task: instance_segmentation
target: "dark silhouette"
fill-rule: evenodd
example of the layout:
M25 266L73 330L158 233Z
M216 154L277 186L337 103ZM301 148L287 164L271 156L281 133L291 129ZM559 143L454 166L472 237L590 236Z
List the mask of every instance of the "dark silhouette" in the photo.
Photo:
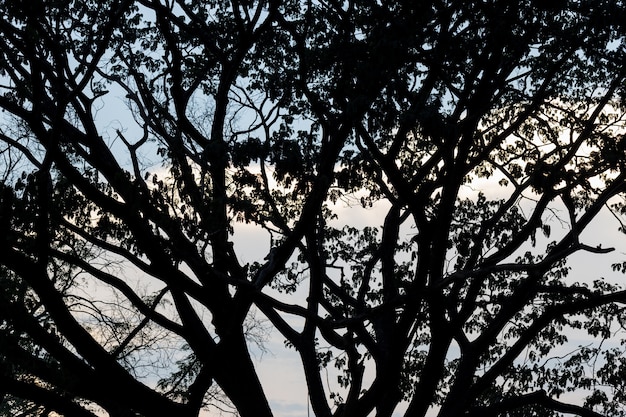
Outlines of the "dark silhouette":
M273 416L250 346L279 335L300 357L313 413L318 417L421 416L552 416L564 413L582 416L617 416L626 413L623 331L625 291L602 272L570 270L568 259L585 251L620 274L625 268L610 247L621 244L588 232L598 215L614 216L616 230L626 220L625 57L625 9L622 1L478 1L390 2L276 0L260 1L135 0L31 1L0 0L0 365L1 414L87 416L197 416L201 410L217 406L237 411L243 417ZM263 254L240 251L240 224L255 224ZM326 379L325 367L336 370L339 379Z

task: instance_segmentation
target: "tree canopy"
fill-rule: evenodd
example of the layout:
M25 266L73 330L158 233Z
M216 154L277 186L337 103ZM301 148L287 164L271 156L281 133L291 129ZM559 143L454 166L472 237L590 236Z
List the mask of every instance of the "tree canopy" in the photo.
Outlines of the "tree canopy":
M316 417L465 416L626 416L625 291L619 282L626 266L613 249L625 241L603 241L605 234L591 231L599 216L610 216L612 230L626 231L626 91L625 6L621 0L534 0L346 1L324 0L0 0L0 391L4 415L127 416L193 416L222 403L243 417L275 416L251 353L261 330L255 317L299 355L311 406ZM236 249L241 224L253 225L268 252L255 259ZM614 277L589 268L579 272L568 260L585 253L597 264L613 264ZM350 222L365 209L383 214L366 225ZM338 378L327 381L326 369L335 369Z

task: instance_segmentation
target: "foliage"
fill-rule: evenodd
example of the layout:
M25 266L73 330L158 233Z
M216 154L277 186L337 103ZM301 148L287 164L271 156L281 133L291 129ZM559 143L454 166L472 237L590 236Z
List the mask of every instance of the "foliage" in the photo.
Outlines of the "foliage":
M585 252L625 273L625 264L587 234L598 218L612 214L621 233L626 212L625 6L622 1L443 1L433 2L156 0L0 0L0 348L0 382L3 414L94 416L197 416L202 409L236 410L242 417L274 415L251 354L272 334L279 334L300 358L315 416L487 416L626 415L624 331L626 292L612 277L579 276L569 260ZM237 250L242 224L253 225L270 248L256 260ZM375 213L373 224L357 222L362 213ZM338 383L326 383L327 369L336 369Z

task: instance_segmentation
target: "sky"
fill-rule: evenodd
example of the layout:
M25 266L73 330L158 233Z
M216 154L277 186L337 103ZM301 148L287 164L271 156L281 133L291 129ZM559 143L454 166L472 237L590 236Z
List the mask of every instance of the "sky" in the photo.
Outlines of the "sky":
M257 356L258 370L276 417L307 417L306 386L297 354L292 350L284 348L281 335L273 334L267 345L268 352ZM612 282L625 282L626 278L623 274L612 271L611 263L626 260L626 246L624 246L624 235L617 230L619 225L608 211L604 211L588 228L583 234L584 242L592 245L613 246L616 250L609 254L595 254L580 252L572 256L568 263L572 268L569 279L582 282L602 278ZM350 219L354 221L354 226L375 225L382 223L385 213L385 203L380 203L369 210L359 207L336 207L343 219L350 209ZM244 259L258 251L260 242L252 227L248 226L249 230L242 230L243 234L236 233L235 246ZM560 227L558 221L553 221L551 224L554 238L566 232L566 227ZM584 335L572 335L574 345L588 343ZM538 235L538 248L547 243L547 238ZM404 408L401 404L394 415L400 417ZM569 394L571 398L577 399L575 394ZM489 188L477 188L489 192ZM493 192L499 191L494 187ZM579 336L584 338L576 340Z
M276 417L309 417L314 415L307 405L307 390L298 353L284 346L284 337L274 331L269 336L262 351L252 346L253 356L257 365L258 373ZM569 264L572 266L571 279L581 281L591 280L602 277L614 282L621 282L625 277L621 274L613 272L610 267L611 263L626 260L626 249L623 235L617 231L618 224L608 212L603 212L583 234L586 243L593 245L602 244L603 247L614 245L616 249L613 253L606 255L590 254L580 252L571 257ZM269 247L269 236L254 225L238 223L234 227L233 242L241 264L261 260L267 255ZM346 201L339 200L332 208L339 218L330 224L337 227L347 224L357 227L372 226L381 226L389 203L377 202L370 208L364 208L359 204L350 204ZM480 179L462 189L460 197L474 198L479 191L484 193L490 198L506 197L507 190L499 185L493 178L488 180ZM124 120L128 115L120 114L113 117L107 127L109 131L119 126L131 126L130 120ZM553 235L551 240L568 231L566 225L561 226L555 217L551 223ZM329 385L333 385L337 378L331 363L328 372ZM216 417L220 415L216 410L201 414L205 417ZM548 241L538 233L538 248ZM404 407L401 403L394 416L401 417ZM112 137L111 142L112 146L122 145ZM555 213L565 213L563 208L555 207ZM413 231L404 227L403 234L410 235ZM294 296L304 301L305 295L296 293ZM155 164L153 172L163 170ZM353 203L359 199L351 199Z
M258 367L258 373L276 417L309 417L313 415L307 408L307 390L298 355L294 350L285 347L283 337L273 331L269 336L265 345L265 352L253 347L254 358ZM618 224L608 212L603 212L583 234L586 243L593 245L600 244L604 247L613 245L617 248L613 253L605 255L578 253L571 257L569 263L572 267L570 279L584 281L602 277L614 282L622 282L626 277L611 270L610 263L626 260L626 248L623 235L617 231ZM269 247L269 237L255 226L240 223L235 225L233 239L236 253L240 256L240 263L260 261L267 255ZM332 207L339 219L335 222L335 226L346 224L357 227L370 226L380 226L383 221L388 205L382 201L369 208L364 208L359 205L349 205L341 200ZM103 126L103 131L114 132L117 128L126 129L125 135L132 139L133 130L128 128L135 125L128 112L112 109L111 102L124 102L123 94L117 95L113 90L100 116L107 123ZM477 181L462 191L461 196L474 196L478 190L484 192L490 197L497 197L506 190L497 185L497 180L477 180ZM566 232L567 228L559 226L559 222L555 220L551 224L555 238ZM121 142L112 133L110 145L122 152ZM328 379L332 382L336 377L330 364ZM403 408L401 405L395 415L401 417ZM205 414L212 417L220 414L210 412ZM545 243L543 236L538 236L540 243ZM305 298L301 293L294 296ZM411 230L405 229L405 233L410 234ZM158 164L153 167L158 171Z
M307 414L306 387L297 353L291 349L285 348L282 336L273 333L266 346L268 352L256 356L260 378L265 388L276 417L311 417L313 413ZM611 263L626 260L625 235L618 231L619 222L605 209L592 223L582 235L582 241L592 246L615 247L615 251L608 254L593 254L585 252L579 252L570 257L568 264L573 268L568 278L573 281L590 282L599 278L618 283L626 281L626 276L611 269ZM337 225L349 222L351 226L381 226L389 204L385 202L378 202L371 208L364 208L359 205L349 206L341 201L332 208L338 216ZM254 226L241 224L235 227L234 240L235 248L242 261L246 262L264 256L268 243ZM472 197L479 191L486 193L489 198L506 197L505 190L494 181L480 180L460 193L462 197ZM549 241L563 236L569 229L554 217L550 224L552 228L552 234L549 239L538 233L537 248L542 248ZM589 343L584 335L571 334L573 346ZM565 209L557 204L553 206L555 215L566 214ZM393 416L400 417L405 407L401 404ZM404 233L411 233L410 229L405 228ZM328 375L332 379L336 375Z
M295 350L285 347L283 337L275 331L270 337L266 345L267 352L253 351L260 379L266 390L275 417L309 417L314 415L311 409L307 414L307 389L299 356ZM339 201L331 207L339 218L333 226L349 225L354 227L381 226L387 210L388 205L385 201L376 203L372 207L364 208L359 205L349 205L344 201ZM260 259L267 254L269 242L255 225L236 224L233 238L234 245L242 263ZM335 385L337 375L334 371L334 367L330 363L325 376L331 385ZM306 295L297 293L293 295L303 301ZM394 416L401 416L402 404ZM405 233L412 233L409 229Z

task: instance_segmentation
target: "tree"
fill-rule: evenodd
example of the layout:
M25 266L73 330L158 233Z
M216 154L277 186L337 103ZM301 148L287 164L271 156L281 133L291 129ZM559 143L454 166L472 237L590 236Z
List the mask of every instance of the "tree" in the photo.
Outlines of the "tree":
M580 277L567 261L585 251L623 272L626 265L604 255L612 251L585 234L601 213L611 213L622 232L626 206L625 11L622 1L443 1L427 2L297 1L98 0L28 1L0 0L1 180L0 198L0 376L5 412L78 416L194 416L218 400L232 405L242 417L273 415L251 355L250 318L257 313L299 354L315 416L406 416L625 415L624 288L600 276ZM271 243L265 258L243 264L235 245L238 223L252 223ZM336 206L348 204L347 214L373 206L386 212L378 225L347 225ZM336 384L326 384L323 369L335 366L339 373ZM568 340L574 331L585 343Z

